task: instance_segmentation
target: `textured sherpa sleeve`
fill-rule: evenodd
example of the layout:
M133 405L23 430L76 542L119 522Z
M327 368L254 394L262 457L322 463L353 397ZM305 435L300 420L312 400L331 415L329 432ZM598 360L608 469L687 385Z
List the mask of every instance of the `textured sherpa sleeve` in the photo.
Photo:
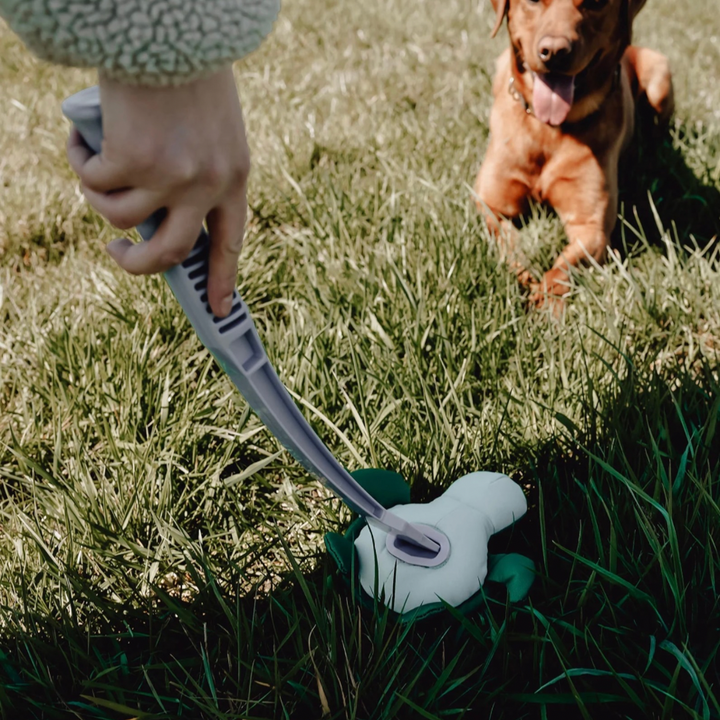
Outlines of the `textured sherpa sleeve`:
M207 74L255 50L270 32L280 10L280 0L0 0L0 14L34 54L52 63L76 67L95 67L109 77L129 84L158 86L182 84Z

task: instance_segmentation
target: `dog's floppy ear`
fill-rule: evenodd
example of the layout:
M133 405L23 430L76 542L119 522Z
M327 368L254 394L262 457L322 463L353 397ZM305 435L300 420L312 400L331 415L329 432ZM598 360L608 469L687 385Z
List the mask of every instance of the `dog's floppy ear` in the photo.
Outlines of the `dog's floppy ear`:
M491 0L491 1L496 13L496 22L490 37L495 37L500 29L504 20L509 4L509 0Z
M633 22L635 18L647 1L648 0L624 0L624 7L620 16L621 27L623 27L622 35L627 45L631 44L632 38L632 30Z

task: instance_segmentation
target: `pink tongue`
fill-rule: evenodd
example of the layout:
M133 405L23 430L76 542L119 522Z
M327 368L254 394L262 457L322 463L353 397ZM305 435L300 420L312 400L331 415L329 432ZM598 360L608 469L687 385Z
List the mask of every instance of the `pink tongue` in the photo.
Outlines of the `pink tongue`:
M533 111L537 118L543 122L556 126L561 125L567 117L571 109L574 95L574 77L556 74L537 74L534 81L533 100Z

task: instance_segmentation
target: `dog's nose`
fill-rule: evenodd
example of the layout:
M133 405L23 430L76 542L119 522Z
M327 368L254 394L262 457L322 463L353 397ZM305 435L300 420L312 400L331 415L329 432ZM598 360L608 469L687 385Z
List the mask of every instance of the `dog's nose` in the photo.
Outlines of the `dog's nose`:
M538 45L538 55L541 60L549 71L558 70L562 70L569 60L572 50L572 43L567 37L548 36L544 36L540 41Z

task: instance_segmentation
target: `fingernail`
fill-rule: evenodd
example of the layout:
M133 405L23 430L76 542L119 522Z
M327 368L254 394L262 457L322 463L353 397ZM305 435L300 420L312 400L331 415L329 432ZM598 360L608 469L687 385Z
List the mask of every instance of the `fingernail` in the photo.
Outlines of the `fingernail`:
M232 305L232 293L223 298L220 304L220 310L222 315L225 316L230 312Z
M106 245L106 250L111 257L116 260L119 256L121 247L125 244L126 240L125 238L117 238L112 241Z

